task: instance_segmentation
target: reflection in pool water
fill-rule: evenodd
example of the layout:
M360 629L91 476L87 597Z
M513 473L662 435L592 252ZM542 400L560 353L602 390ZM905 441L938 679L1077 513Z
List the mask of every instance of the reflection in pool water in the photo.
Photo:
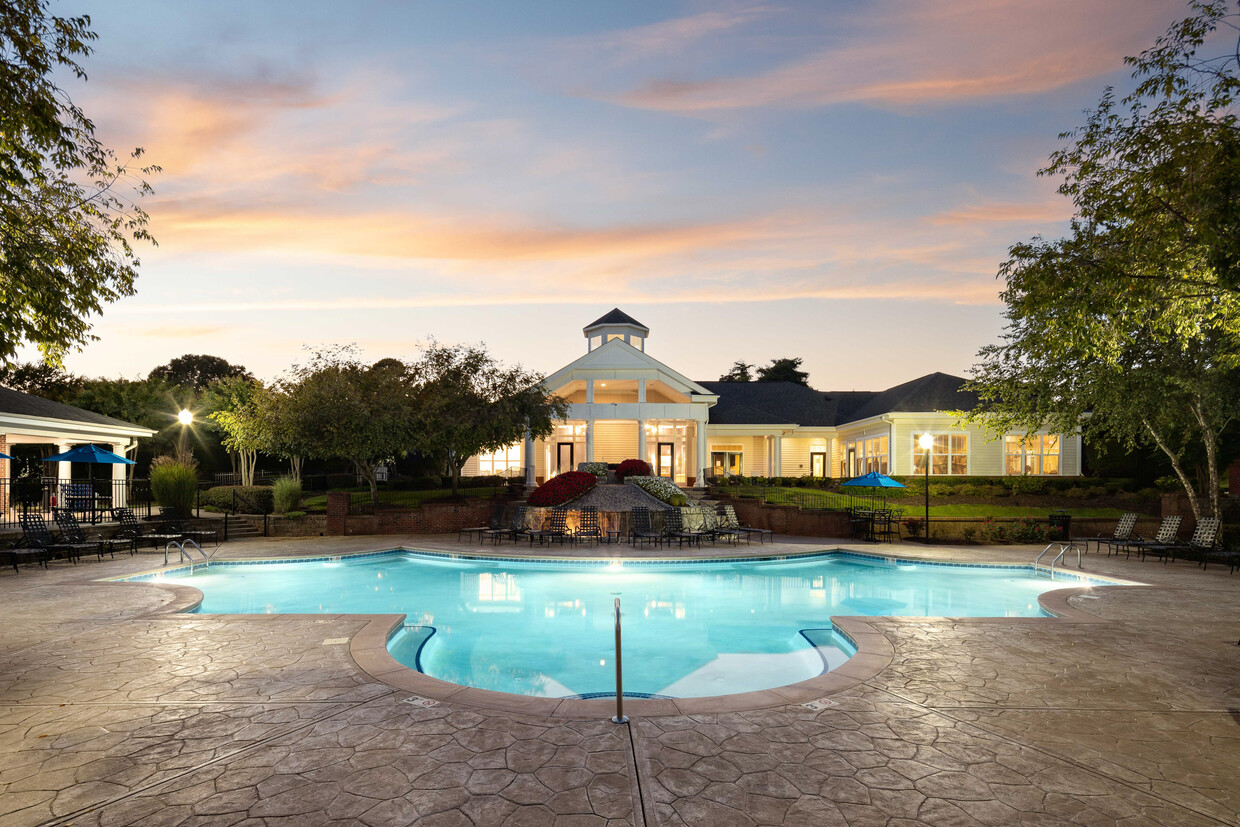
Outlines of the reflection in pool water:
M827 554L797 560L639 565L472 560L398 552L336 561L248 565L215 564L209 571L180 572L162 579L194 585L204 593L201 613L405 613L407 626L388 643L396 660L438 678L459 684L520 694L559 697L614 691L612 600L622 599L626 693L684 697L725 694L780 686L809 678L842 664L855 649L831 627L830 616L1040 616L1037 595L1060 585L1027 569L933 566Z

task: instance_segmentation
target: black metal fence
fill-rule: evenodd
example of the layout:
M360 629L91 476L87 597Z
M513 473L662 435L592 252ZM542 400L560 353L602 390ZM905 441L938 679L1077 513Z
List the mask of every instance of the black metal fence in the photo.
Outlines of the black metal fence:
M855 493L849 493L821 490L792 489L778 486L727 486L718 489L720 493L734 496L755 497L768 504L779 505L794 505L804 510L827 510L836 511L859 510L882 510L890 507L887 498L883 496L880 489L857 489ZM907 503L900 501L902 506Z
M349 514L373 514L377 510L392 510L421 508L427 502L439 501L450 498L450 493L441 489L427 490L413 490L396 488L383 484L379 484L376 497L368 490L361 491L350 490ZM460 487L459 496L487 498L495 498L509 491L507 484L482 487Z
M141 519L152 516L154 506L149 480L143 479L116 480L109 478L90 480L70 480L45 477L37 478L0 479L0 529L17 527L22 513L38 513L51 520L53 509L66 509L72 512L81 520L93 523L110 520L112 507L130 507Z

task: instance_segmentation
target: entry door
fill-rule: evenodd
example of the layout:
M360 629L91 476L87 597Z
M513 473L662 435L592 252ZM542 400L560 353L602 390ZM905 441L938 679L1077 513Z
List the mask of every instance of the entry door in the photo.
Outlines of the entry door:
M674 457L674 443L657 443L657 466L656 475L670 479L674 479L674 469L673 465Z
M851 478L857 476L856 459L856 450L853 446L847 449L847 476Z
M811 476L817 478L823 478L826 476L825 471L826 456L825 452L814 452L810 454L811 460Z
M559 442L557 445L557 466L556 473L559 474L574 470L575 466L574 461L574 443L568 442Z

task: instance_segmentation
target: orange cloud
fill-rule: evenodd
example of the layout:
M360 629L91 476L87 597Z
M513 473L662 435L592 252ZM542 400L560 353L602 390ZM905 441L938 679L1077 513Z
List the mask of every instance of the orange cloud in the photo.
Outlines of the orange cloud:
M1108 0L935 0L917 5L887 1L867 4L863 13L832 21L838 31L848 31L847 46L825 48L757 72L700 79L652 78L622 93L600 95L628 106L687 114L768 106L806 108L858 101L896 108L1043 93L1120 68L1122 56L1139 51L1169 20L1165 0L1127 0L1120 11ZM631 40L632 32L617 33L617 44Z

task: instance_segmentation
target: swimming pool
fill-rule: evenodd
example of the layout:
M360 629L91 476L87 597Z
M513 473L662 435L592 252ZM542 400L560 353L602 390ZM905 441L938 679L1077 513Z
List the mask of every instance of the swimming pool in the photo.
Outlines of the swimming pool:
M625 694L684 698L728 694L788 685L837 667L856 651L851 642L830 624L830 616L1042 617L1038 595L1063 585L1026 567L926 564L835 552L787 559L672 563L508 560L394 551L388 553L294 562L214 563L209 570L178 570L137 578L192 585L203 593L201 613L310 613L407 614L405 626L389 640L388 650L398 662L442 680L473 687L541 697L581 697L614 692L613 600L622 600Z

